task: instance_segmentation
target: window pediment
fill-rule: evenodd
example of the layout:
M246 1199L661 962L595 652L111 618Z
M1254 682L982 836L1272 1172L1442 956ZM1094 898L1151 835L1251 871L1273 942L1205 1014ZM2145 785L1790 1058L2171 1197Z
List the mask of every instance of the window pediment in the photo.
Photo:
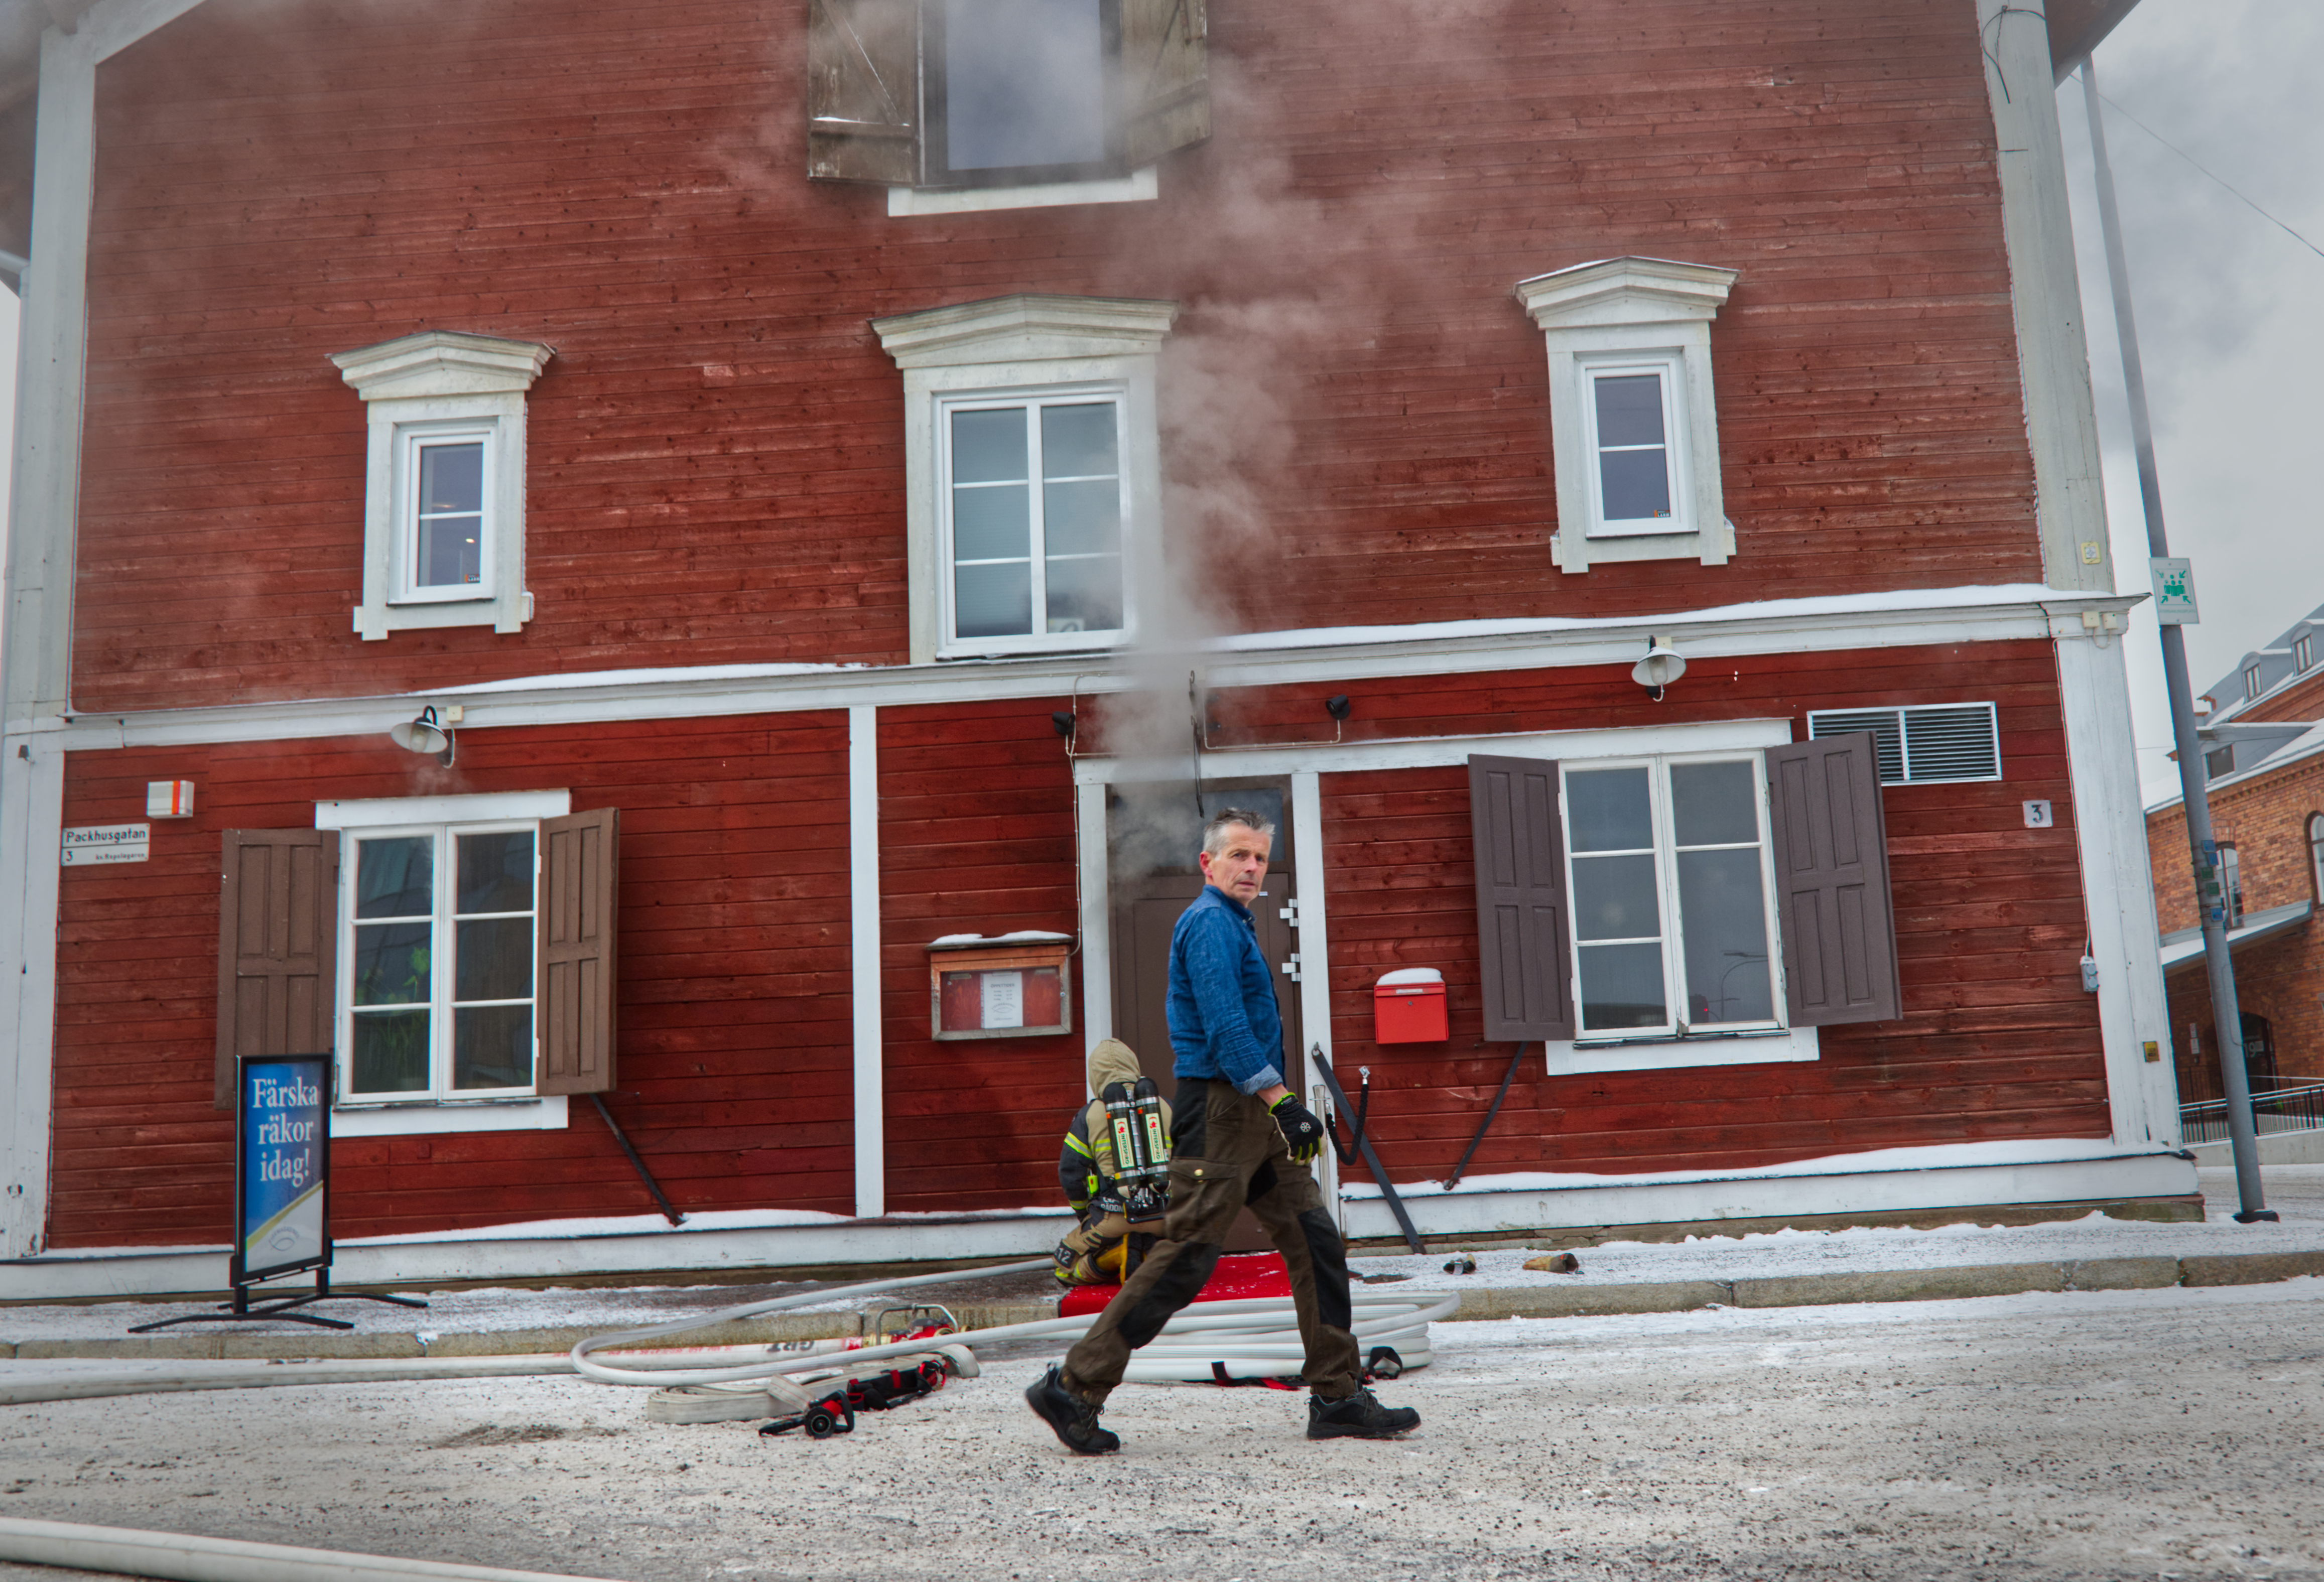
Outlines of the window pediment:
M520 394L529 390L554 352L544 344L443 331L420 333L331 356L345 379L366 401L480 394Z
M963 367L1007 363L1154 355L1179 310L1176 302L1022 293L873 320L872 328L901 369Z

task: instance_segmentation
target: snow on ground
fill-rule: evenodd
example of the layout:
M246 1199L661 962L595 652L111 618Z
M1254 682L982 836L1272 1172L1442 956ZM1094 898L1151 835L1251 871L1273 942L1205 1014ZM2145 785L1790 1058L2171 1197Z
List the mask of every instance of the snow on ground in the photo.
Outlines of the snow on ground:
M321 1386L65 1402L0 1410L0 1513L655 1582L708 1577L880 1577L885 1582L1130 1582L1202 1576L1223 1582L1754 1577L1812 1582L1987 1578L2324 1577L2312 1507L2324 1392L2315 1364L2324 1280L2267 1286L2040 1294L1953 1301L1437 1325L1437 1364L1379 1389L1425 1419L1403 1442L1305 1441L1301 1395L1259 1390L1125 1388L1108 1405L1124 1452L1099 1459L1065 1455L1019 1398L1046 1359L1019 1356L827 1441L761 1438L751 1422L668 1427L645 1421L641 1394L562 1377Z

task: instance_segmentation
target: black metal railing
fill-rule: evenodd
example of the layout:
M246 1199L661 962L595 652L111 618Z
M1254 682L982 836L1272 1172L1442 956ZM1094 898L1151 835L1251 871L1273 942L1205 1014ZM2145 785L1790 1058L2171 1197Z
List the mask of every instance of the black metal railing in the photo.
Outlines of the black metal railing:
M2252 1092L2252 1102L2255 1132L2267 1134L2324 1129L2324 1084L2282 1085ZM2182 1137L2190 1145L2225 1140L2229 1136L2225 1099L2181 1105Z

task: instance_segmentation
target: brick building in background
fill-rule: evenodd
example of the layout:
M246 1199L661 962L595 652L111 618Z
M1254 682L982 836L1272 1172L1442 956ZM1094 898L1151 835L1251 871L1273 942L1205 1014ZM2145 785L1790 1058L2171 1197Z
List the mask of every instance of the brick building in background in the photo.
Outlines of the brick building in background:
M2324 932L2314 917L2324 898L2324 607L2253 652L2197 700L2200 722L2218 733L2206 758L2212 827L2222 853L2230 915L2229 937L2248 1072L2254 1095L2324 1082ZM2147 824L2181 1095L2190 1103L2223 1098L2215 1016L2203 956L2181 800L2175 797L2148 809Z
M1449 8L1328 0L96 0L4 10L69 21L40 37L34 171L11 553L0 811L5 1278L46 1292L211 1285L227 1219L232 1124L217 1105L242 1053L335 1052L334 1190L343 1280L875 1261L1039 1251L1057 1231L1053 1160L1092 1039L1118 1033L1168 1079L1158 978L1204 810L1245 803L1281 826L1261 941L1278 965L1294 1082L1369 1066L1381 1167L1432 1235L1932 1212L2193 1211L2165 1037L2103 501L2052 83L2129 5L1987 0L1495 0ZM1376 1037L1379 979L1434 969L1449 1007L1441 1037ZM63 832L144 826L144 860L59 868ZM1379 1182L1333 1178L1353 1237L1393 1235ZM1512 1072L1507 1099L1457 1192L1439 1188ZM663 1225L605 1118L689 1219ZM424 712L452 734L440 754L390 739ZM1650 641L1686 661L1663 687L1633 678Z

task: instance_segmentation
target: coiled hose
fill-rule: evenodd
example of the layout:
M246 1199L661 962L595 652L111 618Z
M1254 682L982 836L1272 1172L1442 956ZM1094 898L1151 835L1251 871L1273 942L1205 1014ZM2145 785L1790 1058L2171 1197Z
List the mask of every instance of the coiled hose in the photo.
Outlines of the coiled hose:
M576 1373L608 1384L662 1387L765 1379L927 1351L933 1342L923 1338L851 1350L768 1355L752 1347L706 1347L738 1357L734 1366L695 1367L695 1357L625 1356L617 1366L592 1354L765 1313L861 1296L1054 1266L1043 1257L987 1267L879 1280L718 1310L699 1316L589 1338L564 1356L375 1358L185 1365L81 1370L0 1380L0 1405L189 1391ZM1175 1316L1157 1339L1133 1355L1126 1379L1141 1383L1214 1382L1214 1363L1232 1377L1296 1375L1303 1353L1289 1298L1262 1298L1195 1304ZM1367 1356L1387 1346L1406 1367L1423 1366L1430 1359L1427 1326L1458 1311L1458 1294L1424 1307L1416 1298L1379 1299L1359 1294L1353 1301L1354 1331ZM986 1328L945 1338L945 1343L977 1344L1047 1337L1066 1343L1087 1330L1091 1315Z
M1124 1381L1137 1383L1212 1383L1222 1367L1229 1376L1280 1376L1296 1374L1304 1353L1290 1298L1273 1297L1196 1303L1171 1318L1157 1338L1134 1354ZM1051 1267L1051 1259L1032 1259L980 1269L880 1280L732 1307L696 1316L590 1338L578 1342L569 1354L576 1373L607 1384L662 1387L731 1384L830 1368L835 1360L830 1353L782 1354L724 1367L674 1369L632 1361L626 1366L598 1360L594 1354L661 1339L715 1325L852 1297ZM1428 1306L1413 1297L1353 1299L1351 1329L1368 1355L1378 1347L1390 1347L1406 1367L1429 1361L1427 1324L1457 1311L1461 1298L1452 1294ZM944 1337L946 1344L977 1345L1013 1339L1078 1338L1094 1322L1093 1314L985 1328ZM931 1342L918 1338L868 1347L845 1353L847 1366L927 1351Z

